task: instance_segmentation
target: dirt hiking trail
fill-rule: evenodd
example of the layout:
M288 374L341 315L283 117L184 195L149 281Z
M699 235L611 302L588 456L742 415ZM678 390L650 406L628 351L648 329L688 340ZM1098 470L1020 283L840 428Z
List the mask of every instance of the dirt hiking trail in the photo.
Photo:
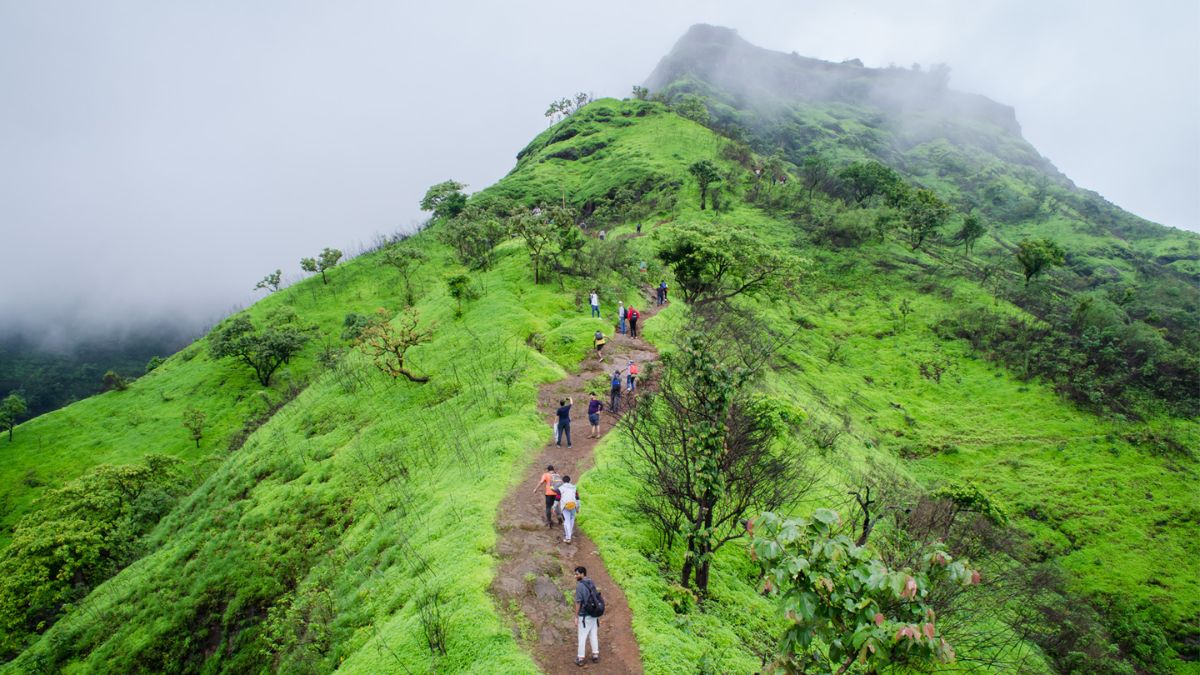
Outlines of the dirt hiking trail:
M594 390L605 406L600 425L601 439L620 419L609 411L608 386L598 390L591 384L602 374L610 376L614 369L624 369L631 358L645 374L645 364L658 358L657 351L639 337L645 322L661 309L654 303L654 289L643 289L643 306L635 306L641 314L638 339L616 333L611 326L604 331L609 340L604 349L604 363L597 362L593 351L582 361L580 371L559 381L543 385L539 391L539 410L546 422L545 435L550 441L523 472L522 477L501 503L496 520L498 538L495 549L501 563L492 587L497 605L512 627L514 635L545 673L643 673L640 652L631 627L631 613L623 591L613 582L592 540L587 536L589 487L586 479L580 485L579 478L594 462L594 449L599 439L588 438L592 430L587 418L588 392ZM592 664L588 646L585 667L576 667L577 630L574 618L574 567L582 564L605 599L606 611L599 623L600 662ZM548 464L553 464L560 475L569 475L579 487L581 508L571 544L564 543L562 525L545 525L543 496L537 485ZM571 413L572 448L554 446L551 428L560 399L574 397ZM638 379L638 392L654 383ZM625 393L621 405L626 406L632 399ZM615 311L610 307L605 309L606 317Z

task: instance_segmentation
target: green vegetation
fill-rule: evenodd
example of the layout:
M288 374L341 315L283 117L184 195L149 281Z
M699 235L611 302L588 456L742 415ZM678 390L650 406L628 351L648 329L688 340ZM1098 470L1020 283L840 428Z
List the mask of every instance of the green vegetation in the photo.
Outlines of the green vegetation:
M768 343L748 405L772 453L794 444L803 469L817 476L798 502L768 504L780 517L759 519L753 558L734 515L718 530L698 511L669 529L637 505L646 488L646 456L628 436L610 434L581 484L590 497L583 526L626 594L647 672L753 672L779 661L837 668L844 663L948 659L992 669L1167 672L1178 668L1200 607L1194 498L1195 374L1186 315L1195 299L1177 262L1153 262L1189 239L1096 207L1108 230L1091 231L1073 216L1095 203L1068 186L1031 178L1044 168L1018 136L951 129L949 141L903 139L861 107L842 103L787 107L788 123L743 131L753 144L730 140L652 100L602 100L580 107L522 149L513 173L467 200L453 180L426 195L435 220L425 232L342 264L330 286L311 278L267 297L129 385L18 425L0 472L8 512L2 565L36 595L1 606L11 671L262 671L530 671L535 668L490 597L495 509L547 433L536 412L537 387L574 367L606 320L586 318L585 292L641 303L640 285L661 276L672 281L672 303L644 328L648 338L719 394L696 409L729 423L727 383L705 358L671 351L699 312L722 317L715 329ZM1060 243L1066 263L1025 289L1011 243L1045 237ZM693 81L681 106L714 126L751 118ZM695 431L703 451L694 474L717 488L732 475L712 471L724 429L715 423ZM718 200L702 210L688 188L697 162L708 162L720 179ZM89 546L59 551L37 545L54 528L79 535ZM963 252L946 249L939 233L977 217ZM164 470L114 497L111 475ZM188 410L203 411L203 445L179 428ZM92 518L70 496L110 495ZM64 584L58 569L81 570L80 584ZM885 166L903 146L905 174ZM784 154L762 153L770 129ZM474 242L462 249L445 232L467 233ZM264 336L290 330L283 351ZM1101 282L1091 277L1108 260L1115 271ZM609 231L605 242L587 236L599 225ZM761 595L766 578L783 599ZM825 132L798 143L817 121ZM526 616L517 634L536 635Z
M0 430L4 430L8 432L8 439L11 445L13 438L13 431L19 420L27 411L27 407L25 399L19 394L13 393L6 396L0 403Z
M321 274L323 284L328 284L327 270L331 269L337 265L344 254L339 249L324 248L317 258L303 258L300 262L302 270L308 272ZM263 281L272 281L271 277L269 277Z

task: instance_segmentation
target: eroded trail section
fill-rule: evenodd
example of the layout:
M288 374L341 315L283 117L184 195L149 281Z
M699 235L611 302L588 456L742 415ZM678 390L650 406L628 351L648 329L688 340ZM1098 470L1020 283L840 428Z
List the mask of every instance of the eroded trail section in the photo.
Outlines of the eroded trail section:
M598 439L587 438L590 432L586 412L589 387L601 375L623 367L631 358L641 366L658 358L655 349L641 339L618 334L610 337L602 364L593 355L583 361L580 372L545 386L539 391L539 410L546 421L546 435L549 439L559 400L573 396L572 421L573 448L555 446L552 438L523 473L521 480L501 503L496 522L498 536L496 552L502 562L491 590L503 615L507 617L519 642L528 650L545 673L643 673L640 654L631 626L631 614L623 591L612 580L594 544L587 535L589 487L586 480L579 484L582 508L571 544L564 543L561 525L545 526L543 494L534 490L547 465L552 463L560 474L571 476L574 482L594 463L593 452ZM573 570L578 564L587 568L589 576L604 595L606 611L600 622L600 663L587 662L582 670L575 665L577 642L573 596L575 585ZM609 432L620 419L606 410L601 416L601 437ZM648 299L638 329L659 309ZM608 407L608 388L595 391Z

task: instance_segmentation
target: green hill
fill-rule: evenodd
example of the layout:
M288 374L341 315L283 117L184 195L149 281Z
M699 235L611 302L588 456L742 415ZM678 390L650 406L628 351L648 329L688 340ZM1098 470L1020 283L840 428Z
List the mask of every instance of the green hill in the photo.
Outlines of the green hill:
M131 385L25 422L1 443L6 537L0 557L0 613L8 671L303 672L531 672L522 626L510 626L488 591L494 569L495 510L547 436L537 410L537 387L574 369L608 321L588 318L584 293L597 286L607 302L640 300L645 280L671 274L655 256L674 231L748 232L757 244L803 258L794 292L773 298L736 298L724 313L785 336L758 393L797 422L794 441L816 452L823 477L799 512L832 506L855 525L848 491L875 484L914 513L937 501L938 488L977 484L1009 518L958 541L996 583L981 584L945 622L957 627L959 662L993 670L1166 671L1191 667L1197 633L1195 399L1194 324L1194 236L1143 222L1070 185L1025 143L1002 108L974 98L954 99L955 110L979 117L954 129L929 124L920 143L888 130L891 100L871 94L849 101L800 101L777 81L760 84L777 98L769 111L696 68L684 73L661 66L651 82L660 100L596 100L533 139L509 175L417 234L273 294L243 313L257 324L302 330L310 339L264 388L244 364L212 357L211 343L236 317ZM581 478L591 503L581 523L626 593L646 672L753 672L767 661L787 621L760 591L758 568L737 540L718 552L709 596L701 607L675 582L683 548L663 546L652 524L635 509L627 440L614 433L603 442L597 467ZM432 339L407 351L404 365L428 383L390 377L344 335L381 307L391 326L406 325L406 284L385 259L392 251L418 258L411 311ZM543 283L535 285L525 245L500 232L534 206L572 207L585 237L550 245ZM971 255L933 239L914 249L905 233L920 188L930 188L954 213L940 228L948 235L974 210L990 233ZM1069 253L1064 264L1025 284L1011 250L1028 237L1052 237ZM691 310L677 298L646 327L648 338L669 353ZM719 175L714 208L701 209L691 166L707 159ZM868 158L893 168L861 198L847 193ZM695 63L712 32L694 29L666 63ZM884 518L872 545L883 550L905 536L911 521ZM199 448L181 422L188 406L206 413ZM820 156L828 167L820 182L807 158ZM1136 375L1123 358L1141 348ZM806 81L784 67L784 82Z

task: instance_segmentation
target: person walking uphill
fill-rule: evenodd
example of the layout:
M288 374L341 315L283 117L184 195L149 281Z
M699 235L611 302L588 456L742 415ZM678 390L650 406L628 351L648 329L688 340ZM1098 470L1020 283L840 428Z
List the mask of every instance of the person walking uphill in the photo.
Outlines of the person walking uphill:
M577 656L575 662L577 666L584 666L585 645L590 642L591 656L591 661L595 663L599 662L598 637L599 618L604 612L604 603L602 595L587 574L586 568L578 565L575 569L575 576L577 583L575 593L576 620L578 628L578 637Z
M600 413L603 409L603 403L599 400L594 392L589 394L588 411L588 419L591 426L591 433L588 438L600 438L599 426L600 422Z
M553 527L552 517L558 498L558 488L562 483L562 479L556 471L554 465L547 465L545 474L543 473L540 481L535 489L535 493L540 490L544 492L545 506L545 518L547 527ZM560 524L563 520L561 513L558 515Z
M637 326L640 315L636 309L631 306L628 309L629 326L630 330L630 336L636 338L638 335L637 330Z
M666 301L668 289L667 283L663 280L657 288L656 298L659 306L663 305Z
M614 370L610 384L610 404L609 409L614 414L619 413L619 403L622 385L621 378L621 370Z
M596 331L594 335L594 347L597 355L598 361L603 362L602 350L606 343L606 339L604 336L602 331Z
M572 448L570 425L570 411L573 404L573 399L568 397L567 399L560 400L560 406L556 411L558 419L558 437L555 445L560 447L564 436L566 440L568 449ZM564 481L568 480L564 476Z
M590 295L591 317L598 318L601 316L599 304L598 294L594 289Z
M558 495L562 510L564 531L564 543L571 543L576 518L581 508L580 495L577 487L570 482L570 476L562 476L563 483L558 488Z
M618 308L618 324L617 329L619 333L624 334L626 333L626 329L627 311L622 301L620 301Z

